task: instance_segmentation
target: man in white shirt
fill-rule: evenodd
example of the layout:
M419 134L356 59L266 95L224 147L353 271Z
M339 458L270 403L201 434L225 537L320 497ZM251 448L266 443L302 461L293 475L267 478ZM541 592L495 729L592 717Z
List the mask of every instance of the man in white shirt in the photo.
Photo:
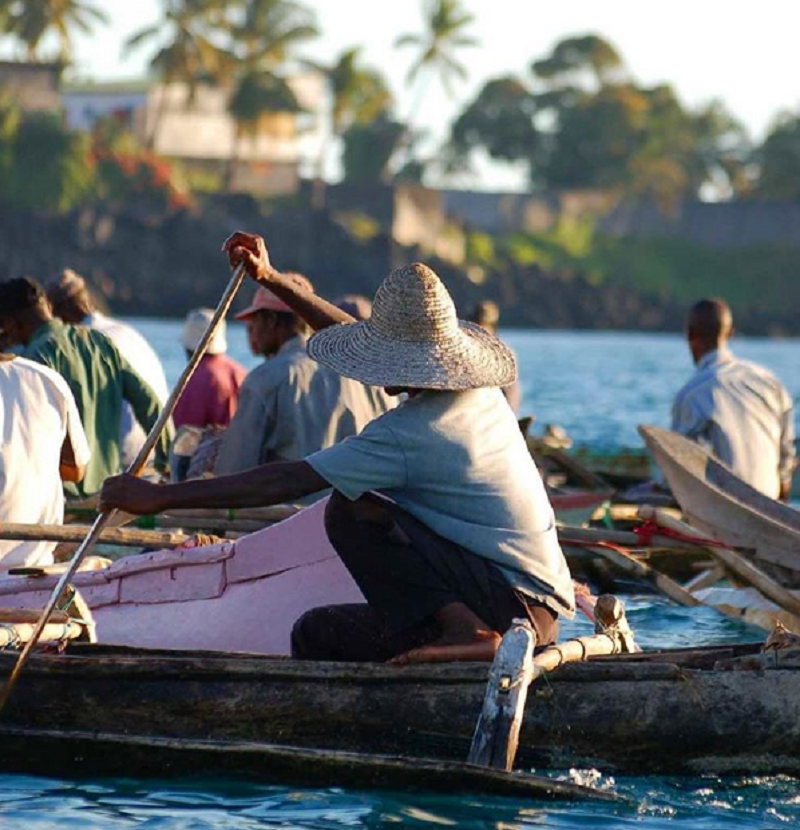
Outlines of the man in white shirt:
M169 392L163 367L160 360L146 339L133 327L107 316L96 310L84 278L71 269L65 269L57 279L47 286L47 295L55 315L67 323L80 324L100 331L110 338L113 343L140 376L146 380L163 406L166 402ZM121 456L124 467L129 465L146 439L146 433L137 420L129 403L123 402L121 421Z
M705 299L692 306L687 323L687 338L696 369L692 377L676 396L672 412L672 429L704 445L746 482L772 498L788 499L795 463L793 401L782 383L765 367L736 358L726 346L734 330L729 305L720 299Z
M0 353L0 520L13 523L62 524L64 514L64 499L62 481L80 481L89 458L89 448L72 393L61 375L44 366L20 357ZM19 566L39 566L53 563L54 542L20 542L0 540L0 571Z
M318 332L308 342L309 355L323 365L371 386L383 386L389 394L408 393L408 400L369 424L361 433L297 462L267 464L241 474L159 487L126 475L107 480L101 495L102 508L119 507L139 514L179 507L264 505L300 498L333 486L325 518L329 539L366 598L367 605L325 606L308 612L294 625L293 654L306 659L391 660L396 663L492 659L503 634L515 617L529 618L542 645L556 640L558 615L574 615L573 583L557 540L554 515L541 479L501 389L517 379L514 353L481 327L457 320L453 301L436 275L419 262L393 272L377 291L370 320L359 322L271 268L262 237L236 232L225 244L232 264L244 263L250 276L279 297Z

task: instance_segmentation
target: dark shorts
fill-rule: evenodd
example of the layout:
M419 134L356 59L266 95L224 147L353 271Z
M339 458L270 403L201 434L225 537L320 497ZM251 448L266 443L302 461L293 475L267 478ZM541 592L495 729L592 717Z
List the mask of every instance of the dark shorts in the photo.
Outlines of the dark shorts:
M435 639L441 634L434 618L437 611L454 602L463 603L491 629L504 634L515 618L529 619L536 632L539 646L555 642L559 630L556 612L515 590L495 564L440 536L392 502L370 494L354 503L334 492L326 509L325 524L329 539L366 598L367 604L338 605L314 609L296 621L292 636L292 655L306 659L351 660L384 660Z

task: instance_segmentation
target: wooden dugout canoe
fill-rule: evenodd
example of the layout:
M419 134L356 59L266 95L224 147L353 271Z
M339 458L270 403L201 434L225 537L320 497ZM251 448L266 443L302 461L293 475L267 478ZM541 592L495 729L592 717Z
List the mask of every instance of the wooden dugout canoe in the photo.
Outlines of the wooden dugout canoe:
M135 775L143 743L151 766L163 762L162 773L171 770L170 741L215 741L217 772L225 770L225 746L233 757L241 742L464 761L483 699L488 670L486 664L454 664L398 668L385 665L306 662L255 655L137 650L73 644L66 654L34 654L0 720L0 768L6 771L101 770L112 746L116 765ZM759 657L757 645L739 645L609 657L564 666L530 689L516 766L529 769L591 767L620 772L719 773L800 773L800 661L797 648ZM17 654L4 651L0 655L0 679L8 675Z
M781 584L790 589L800 589L800 511L767 496L750 486L701 446L674 432L653 426L641 426L639 431L663 473L688 523L728 544L748 549L754 561Z

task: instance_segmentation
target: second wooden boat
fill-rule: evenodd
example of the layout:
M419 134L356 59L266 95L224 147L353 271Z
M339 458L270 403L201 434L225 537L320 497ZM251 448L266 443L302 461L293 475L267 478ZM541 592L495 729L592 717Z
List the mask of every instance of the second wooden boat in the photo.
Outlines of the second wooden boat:
M641 426L639 430L664 475L688 522L725 543L747 549L762 568L788 588L800 589L800 512L786 504L770 498L755 489L739 478L724 464L699 445L674 432L651 426Z

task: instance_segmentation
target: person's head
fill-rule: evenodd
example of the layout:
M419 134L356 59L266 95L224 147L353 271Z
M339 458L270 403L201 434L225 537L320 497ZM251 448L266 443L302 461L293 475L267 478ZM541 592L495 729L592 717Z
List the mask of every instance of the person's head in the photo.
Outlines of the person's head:
M187 314L182 331L181 342L188 356L192 355L201 341L213 318L214 312L208 308L197 308ZM207 345L206 354L213 355L222 354L227 351L226 326L225 320L221 318L214 335Z
M36 280L28 277L22 277L0 283L0 329L3 333L3 340L6 346L21 344L26 345L39 327L53 317L48 300L42 287Z
M49 283L47 287L47 296L55 315L66 322L76 324L81 322L85 317L93 312L94 306L84 278L71 269L64 269L59 277Z
M724 346L733 333L733 320L730 308L724 300L718 298L702 299L691 308L688 316L686 330L687 338L692 356L695 364L706 354Z
M333 304L343 311L349 314L357 321L363 321L370 318L372 311L372 303L366 296L355 294L348 294L342 296L335 300Z
M473 310L469 318L470 321L480 326L491 333L495 335L499 319L499 310L497 304L490 300L485 300L478 303Z
M287 341L299 335L308 334L308 325L291 310L289 306L266 288L259 287L250 306L234 317L245 321L251 350L254 354L269 357L277 353ZM307 291L313 292L313 287L310 281L302 275L293 272L285 275L290 277Z
M424 390L456 391L487 387L505 387L514 382L517 376L516 361L512 351L479 325L458 320L452 299L436 274L422 263L413 263L391 273L377 290L370 320L346 325L332 326L318 332L309 339L308 352L313 359L343 375L373 386L382 386L390 395L406 391L412 396Z

